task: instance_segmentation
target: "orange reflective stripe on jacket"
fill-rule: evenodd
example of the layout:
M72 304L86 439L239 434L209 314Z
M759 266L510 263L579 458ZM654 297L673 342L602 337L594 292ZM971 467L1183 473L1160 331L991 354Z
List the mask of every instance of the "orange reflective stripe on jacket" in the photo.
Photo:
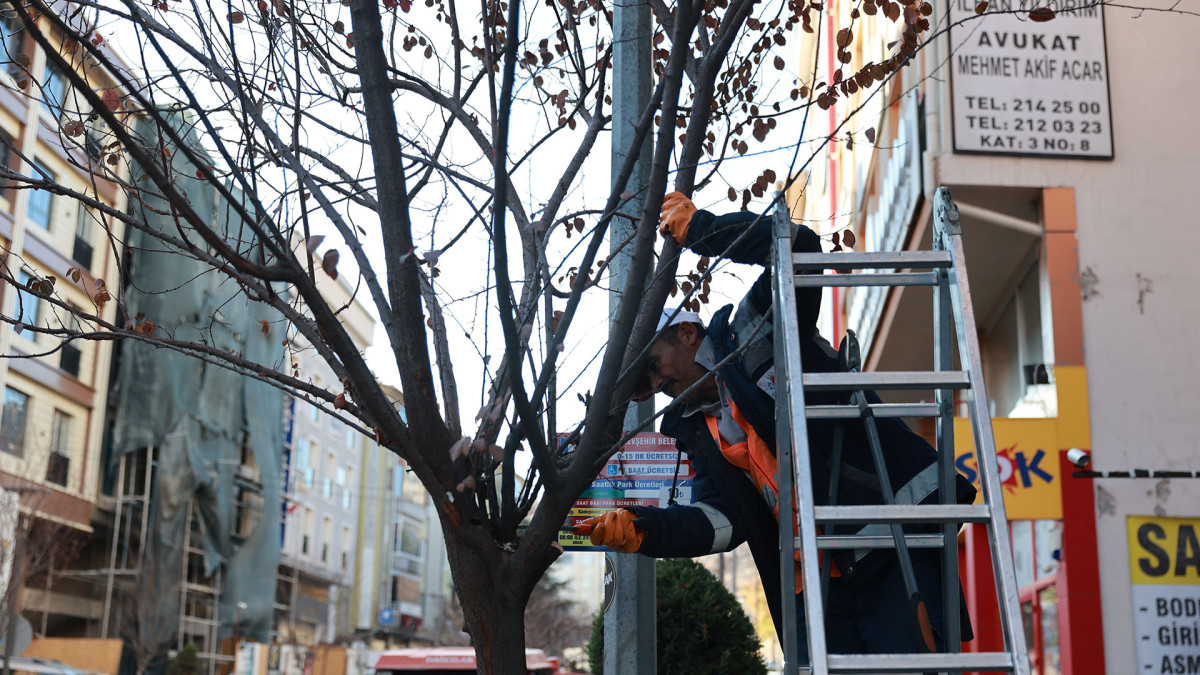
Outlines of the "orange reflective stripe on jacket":
M730 400L730 408L733 419L747 435L747 441L735 444L728 444L719 432L719 420L715 417L706 415L706 421L711 434L727 461L748 473L757 490L767 503L778 521L778 485L776 477L778 473L777 459L771 449L739 411L736 405ZM803 587L800 559L801 552L797 549L794 553L796 591L800 592ZM796 499L793 499L793 533L798 534L795 512ZM832 576L841 576L835 564L832 570ZM819 560L823 560L823 555L819 554Z

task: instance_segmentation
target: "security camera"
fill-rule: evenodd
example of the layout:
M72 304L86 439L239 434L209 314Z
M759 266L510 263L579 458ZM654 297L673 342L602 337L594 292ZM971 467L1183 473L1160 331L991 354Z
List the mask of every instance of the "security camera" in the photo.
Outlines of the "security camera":
M1090 463L1090 453L1078 448L1070 448L1067 453L1067 459L1076 467L1081 469L1087 467Z

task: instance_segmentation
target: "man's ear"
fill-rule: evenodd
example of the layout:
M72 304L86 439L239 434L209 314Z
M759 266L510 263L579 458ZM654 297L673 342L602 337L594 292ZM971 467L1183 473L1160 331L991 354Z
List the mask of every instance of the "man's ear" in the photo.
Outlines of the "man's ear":
M696 325L690 322L685 322L677 325L677 336L682 343L690 347L698 344L700 340Z

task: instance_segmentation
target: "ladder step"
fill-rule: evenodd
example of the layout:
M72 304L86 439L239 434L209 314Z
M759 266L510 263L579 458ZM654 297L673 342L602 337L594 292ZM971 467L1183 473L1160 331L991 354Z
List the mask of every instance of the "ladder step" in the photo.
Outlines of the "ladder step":
M894 273L856 273L834 274L804 274L795 276L794 281L796 287L822 287L909 286L935 286L938 282L936 272L896 272Z
M885 535L818 535L817 540L817 549L889 549L895 547L895 542L891 534ZM905 534L905 540L909 548L942 548L944 539L942 534ZM797 537L794 541L794 548L798 550L802 548L801 538Z
M925 505L897 505L893 506L879 505L817 506L813 508L815 521L818 525L841 523L883 524L898 523L906 524L927 523L986 523L990 518L990 507L986 505L954 505L929 504Z
M829 673L914 673L937 672L971 672L975 671L998 672L1013 672L1015 668L1013 658L1010 654L1002 652L984 652L978 653L848 655L828 654Z
M936 403L890 404L868 404L875 417L935 417L941 414L940 406ZM858 406L842 405L811 405L806 407L806 411L808 419L856 419L862 417Z
M948 268L953 264L948 251L931 251L874 252L842 252L834 254L820 253L793 253L793 263L795 271L877 269L925 269Z
M967 373L959 371L872 371L870 372L849 372L803 373L802 382L805 390L816 391L908 390L965 389L971 385Z

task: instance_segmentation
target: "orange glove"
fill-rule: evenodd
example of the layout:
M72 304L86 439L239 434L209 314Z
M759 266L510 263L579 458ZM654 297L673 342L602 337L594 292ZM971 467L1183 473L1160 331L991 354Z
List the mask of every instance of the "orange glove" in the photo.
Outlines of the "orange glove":
M623 509L619 509L582 521L581 525L591 526L590 539L593 545L607 547L618 552L627 553L637 552L644 540L646 534L636 528L634 523L636 516L633 512Z
M681 192L672 192L664 197L663 203L660 212L660 232L665 236L673 237L678 243L683 244L686 238L691 219L697 210L692 201Z

